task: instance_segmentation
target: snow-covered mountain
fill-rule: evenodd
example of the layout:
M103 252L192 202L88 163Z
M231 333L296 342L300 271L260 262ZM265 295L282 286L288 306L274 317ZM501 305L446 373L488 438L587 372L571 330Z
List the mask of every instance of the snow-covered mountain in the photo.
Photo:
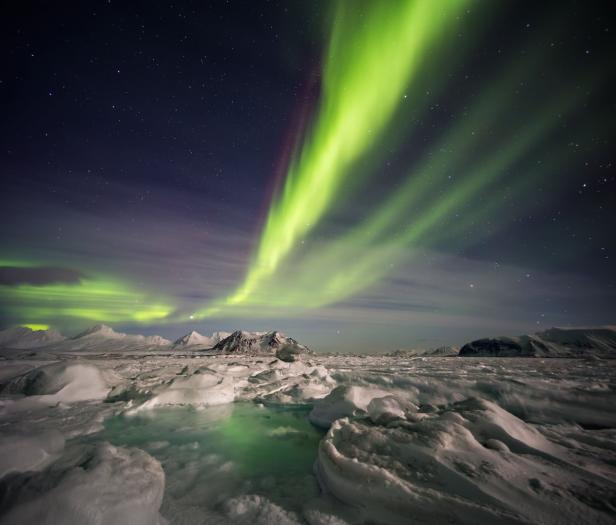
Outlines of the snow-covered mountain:
M36 348L63 341L66 337L54 330L33 330L27 327L15 327L0 331L0 348L27 349Z
M616 358L616 331L608 328L588 328L574 329L552 328L532 335L525 335L514 337L503 337L479 339L463 346L459 353L460 356L503 357L589 357Z
M192 347L211 348L222 340L231 335L229 332L215 332L210 336L205 336L194 330L177 339L173 344L173 348L185 348Z
M133 350L139 350L149 348L159 348L171 345L170 341L157 335L152 336L134 335L117 332L107 325L99 324L87 329L74 337L46 347L46 350L61 351L100 351L109 352Z
M297 355L309 352L308 348L276 331L264 332L255 332L237 331L232 333L220 331L214 333L210 336L203 335L194 330L172 342L160 336L133 335L115 331L109 325L97 324L70 338L66 338L58 332L51 330L32 331L31 329L21 327L0 331L0 348L25 349L33 348L53 352L115 352L151 350L215 350L222 353L263 354L275 354L280 351L281 359L292 361Z
M221 341L212 348L222 353L265 354L273 354L285 348L285 354L290 356L295 354L308 353L311 351L305 346L277 331L263 332L257 332L235 331L229 336Z

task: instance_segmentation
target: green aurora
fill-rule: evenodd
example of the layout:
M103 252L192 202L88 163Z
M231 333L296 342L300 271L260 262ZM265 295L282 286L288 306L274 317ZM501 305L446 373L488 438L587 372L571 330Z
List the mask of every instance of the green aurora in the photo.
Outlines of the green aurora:
M43 285L37 285L25 283L11 286L0 286L0 293L5 304L10 304L12 315L23 320L22 325L34 329L47 329L52 319L56 323L71 319L77 319L90 322L120 323L128 321L138 324L146 324L165 319L173 312L174 308L150 296L119 280L100 275L83 278L75 283L51 283ZM1 261L0 267L22 268L36 267L36 264L22 261Z
M519 104L517 86L525 78L539 74L550 57L550 51L535 40L525 43L537 52L523 57L511 56L479 92L460 102L462 109L418 156L410 160L401 183L376 197L358 218L331 233L327 228L346 200L368 193L386 159L388 144L420 139L413 135L413 123L447 87L447 69L463 59L476 37L463 46L456 39L470 21L481 30L493 14L486 4L468 0L393 0L385 2L365 2L362 9L342 0L336 4L329 41L323 57L321 91L315 115L294 150L283 185L273 197L258 242L242 282L228 294L188 313L175 298L136 289L125 280L98 273L71 283L0 285L0 297L24 326L41 329L62 320L73 319L90 322L161 324L208 318L258 318L291 317L354 297L379 282L423 249L459 250L477 241L463 237L467 226L483 221L497 228L508 220L489 196L505 185L511 199L523 200L535 183L546 181L567 162L567 154L545 147L558 134L564 119L575 111L592 90L596 76L590 75L559 87L558 97L545 92L518 115L513 108ZM2 261L4 267L28 267L43 263ZM544 32L557 33L559 23L551 21ZM423 91L426 85L439 92L427 97Z
M271 206L256 253L243 284L231 295L219 303L194 314L196 318L214 315L231 306L262 304L273 307L272 299L268 286L283 261L335 203L340 189L353 174L353 163L370 149L385 130L402 101L427 53L436 48L443 33L450 31L461 13L473 3L466 0L445 0L440 2L406 1L370 3L364 20L362 13L349 8L349 3L339 1L323 69L322 98L318 114L308 136L293 158L282 190ZM301 307L310 306L302 302Z
M564 117L575 110L594 82L591 78L583 79L584 90L577 83L561 87L563 94L545 101L541 97L519 118L511 114L519 81L530 75L537 75L548 54L545 50L507 64L477 97L468 101L468 110L454 121L431 148L431 152L409 169L405 182L343 234L316 241L309 236L323 218L336 210L340 191L351 191L363 181L355 163L373 152L382 136L395 134L397 114L405 112L409 94L420 99L415 86L427 55L435 63L447 63L447 53L452 54L452 38L463 13L479 7L476 2L436 2L408 1L370 3L363 23L344 7L349 3L339 2L324 66L322 98L315 121L292 159L283 189L274 198L253 259L244 280L233 293L192 314L191 318L242 316L249 318L289 316L342 301L377 283L419 249L458 243L454 232L482 220L500 221L487 196L514 172L518 175L507 182L512 198L522 198L528 188L558 171L567 159L566 155L537 155L537 148L558 131ZM489 130L504 119L511 125L495 138ZM476 16L486 20L489 14L477 11ZM421 112L419 101L413 108Z

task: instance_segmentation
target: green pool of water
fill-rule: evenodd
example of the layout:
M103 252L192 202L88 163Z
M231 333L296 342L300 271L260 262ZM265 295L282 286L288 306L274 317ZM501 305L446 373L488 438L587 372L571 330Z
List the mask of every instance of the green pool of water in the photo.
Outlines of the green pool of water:
M293 407L287 408L258 406L252 403L236 403L200 410L189 407L162 408L132 416L116 416L106 421L104 430L96 436L117 446L136 447L143 449L160 461L165 471L166 481L165 501L162 511L177 512L178 507L189 505L213 509L225 499L244 494L261 494L290 510L297 509L308 494L318 495L318 488L313 473L313 465L316 459L318 443L324 434L309 423L307 416L309 409Z

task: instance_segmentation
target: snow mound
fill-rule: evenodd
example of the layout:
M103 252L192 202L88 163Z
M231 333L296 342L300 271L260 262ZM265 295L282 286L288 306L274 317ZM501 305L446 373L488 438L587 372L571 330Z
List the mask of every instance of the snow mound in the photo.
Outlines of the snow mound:
M61 403L69 403L82 401L101 400L105 398L111 389L109 382L111 374L103 374L99 368L91 364L81 364L69 362L51 364L34 369L9 381L3 389L2 394L20 394L27 397L28 405L35 402L51 406Z
M152 525L165 523L158 513L162 501L165 481L163 470L159 462L142 450L119 448L103 442L93 450L78 450L64 456L43 473L9 479L6 483L11 496L1 503L4 508L0 508L0 524L36 525L41 524L120 525Z
M277 351L285 348L284 355L296 355L304 353L309 353L309 349L295 340L276 331L264 332L255 332L235 331L228 337L222 340L213 347L213 349L222 353L264 354L273 354Z
M188 405L203 407L232 403L235 399L235 382L232 377L222 375L207 369L203 370L198 369L190 377L178 377L165 384L154 389L152 398L130 412L132 413L161 406Z
M616 358L616 331L607 328L597 329L568 329L553 328L533 335L526 335L515 337L504 337L480 339L464 345L459 352L459 356L498 357L559 357L574 358L587 357Z
M388 396L388 392L374 388L369 388L357 386L341 385L332 390L328 396L317 402L308 417L312 423L320 427L327 428L337 419L349 416L358 416L367 414L369 404L376 398Z
M0 331L0 348L26 349L42 347L62 341L66 338L54 330L33 330L27 327L16 327Z
M616 496L616 482L595 472L588 458L583 462L546 438L534 428L493 403L478 399L469 399L405 421L400 413L384 425L376 425L367 420L340 419L334 422L319 447L317 467L319 480L332 494L348 504L363 507L368 520L391 523L444 523L453 522L465 524L514 523L575 524L580 522L603 524L613 523L613 507L609 506Z
M59 431L51 430L44 433L35 435L7 434L0 435L0 479L10 472L18 472L37 471L43 469L56 459L64 448L65 441Z
M242 385L242 389L238 396L244 399L251 399L271 404L304 404L313 402L327 396L336 384L325 367L318 365L296 361L289 363L278 360L275 360L262 370L252 374L248 379L247 384Z

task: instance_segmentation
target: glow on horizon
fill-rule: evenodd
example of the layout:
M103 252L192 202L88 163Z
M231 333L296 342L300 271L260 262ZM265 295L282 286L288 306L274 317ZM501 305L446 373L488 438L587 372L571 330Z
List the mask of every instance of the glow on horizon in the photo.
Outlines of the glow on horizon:
M28 323L19 325L25 328L28 328L34 331L48 330L50 329L50 325L46 324Z
M57 323L63 324L69 321L86 321L96 323L116 323L133 322L137 324L146 324L156 321L163 322L175 309L166 302L159 300L146 293L136 290L133 286L119 280L98 275L82 279L74 283L52 283L40 285L27 284L7 285L0 286L0 296L5 304L10 306L11 315L16 319L27 320L23 325L28 327L53 325ZM40 266L31 261L10 262L2 261L2 266L34 267Z

